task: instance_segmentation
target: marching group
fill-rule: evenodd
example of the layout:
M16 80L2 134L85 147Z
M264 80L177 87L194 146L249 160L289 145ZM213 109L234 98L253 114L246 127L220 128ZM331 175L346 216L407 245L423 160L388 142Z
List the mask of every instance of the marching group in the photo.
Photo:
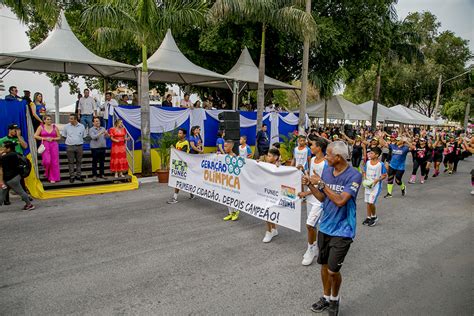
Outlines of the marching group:
M432 165L434 170L432 177L438 177L441 172L440 167L444 165L443 173L451 174L456 173L459 162L474 152L474 137L454 131L440 129L424 130L393 129L390 133L380 130L372 131L368 129L350 130L351 138L338 128L310 129L307 135L298 135L291 165L301 170L303 187L298 196L306 202L307 214L307 249L303 256L302 265L310 266L316 257L321 267L321 276L323 288L323 294L319 300L311 306L311 310L318 313L327 310L330 315L338 315L340 298L339 293L342 281L340 270L355 235L356 225L356 200L359 189L364 186L364 200L367 210L367 216L361 224L371 227L377 226L378 219L375 206L381 193L383 182L387 181L387 193L383 198L392 198L394 182L400 187L402 197L407 194L407 186L403 181L408 153L413 155L413 169L408 183L414 184L420 169L419 181L422 185L429 177ZM262 129L257 133L256 144L259 161L280 165L280 145L276 143L271 145L268 137L267 126L263 125ZM188 139L186 130L180 128L175 149L194 154L204 153L203 144L199 126L194 126ZM219 131L216 144L217 154L225 154L234 156L234 141L225 139L225 131ZM247 144L247 138L242 135L238 149L238 156L248 159L253 159L253 152ZM278 234L276 224L267 222L263 242L268 243ZM236 221L239 217L239 211L229 207L224 221ZM175 188L175 193L167 203L171 204L177 203L179 190ZM474 171L471 170L472 183L474 187ZM197 198L191 194L190 199Z

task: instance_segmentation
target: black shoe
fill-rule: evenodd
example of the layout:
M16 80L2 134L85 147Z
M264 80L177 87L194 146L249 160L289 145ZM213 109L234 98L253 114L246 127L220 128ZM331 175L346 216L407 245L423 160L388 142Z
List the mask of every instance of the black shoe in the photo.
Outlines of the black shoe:
M368 225L370 223L371 219L372 218L367 218L361 223L364 225Z
M375 226L378 221L378 217L373 217L375 218L371 218L369 223L368 224L369 227L371 227Z
M3 204L6 205L11 205L11 202L9 201L4 201Z
M384 197L385 198L392 198L393 197L392 194L387 193Z
M74 183L75 179L74 177L71 177L69 180L70 183Z
M427 173L424 178L424 180L428 180L429 175Z
M337 316L339 312L339 301L332 301L332 300L329 302L328 315L333 316Z
M402 189L401 190L402 196L405 196L406 194L406 186Z
M84 179L80 176L76 176L76 180L83 182L84 182Z
M315 303L311 306L311 311L315 312L316 313L320 313L329 308L329 304L331 304L323 297L321 297L319 301Z

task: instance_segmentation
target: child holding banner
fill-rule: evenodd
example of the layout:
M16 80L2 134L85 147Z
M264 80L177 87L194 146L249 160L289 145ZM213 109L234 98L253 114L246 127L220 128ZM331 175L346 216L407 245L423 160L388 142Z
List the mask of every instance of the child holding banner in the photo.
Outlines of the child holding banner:
M228 215L223 218L224 221L230 221L228 220L234 221L238 220L240 211L239 210L228 207ZM233 150L234 145L234 141L230 140L226 140L224 144L224 153L231 156L236 156Z
M178 140L175 146L176 149L180 151L185 151L183 152L189 153L190 151L190 145L187 139L186 138L187 132L186 130L182 128L178 130ZM175 189L175 191L172 197L166 202L169 204L174 204L178 203L177 197L178 198L179 189ZM194 194L190 194L190 199L194 198Z
M316 239L318 230L317 231L317 226L322 210L322 203L309 191L299 193L299 198L306 198L307 206L307 220L306 224L308 245L305 253L303 256L302 265L306 266L311 265L314 259L318 254L318 248ZM310 136L311 148L310 146L311 153L315 156L311 159L310 166L310 170L309 174L312 175L315 173L321 176L324 170L327 166L327 163L324 152L326 151L327 143L325 140L319 137L314 137Z
M276 224L267 221L266 223L267 229L263 240L261 240L265 243L270 243L273 238L274 237L278 236L278 232L277 229ZM278 149L274 148L270 148L267 155L265 157L267 163L273 164L279 166L280 155L280 151Z

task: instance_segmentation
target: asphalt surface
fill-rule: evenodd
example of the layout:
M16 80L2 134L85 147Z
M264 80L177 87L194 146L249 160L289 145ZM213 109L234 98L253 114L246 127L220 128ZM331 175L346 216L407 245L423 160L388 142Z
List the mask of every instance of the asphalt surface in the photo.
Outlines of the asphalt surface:
M170 206L165 203L173 190L167 186L150 183L141 186L140 190L121 193L35 202L37 209L31 212L18 211L22 205L16 196L12 199L13 205L0 207L0 315L131 315L311 315L309 308L322 293L318 264L307 267L300 265L306 247L306 234L279 228L280 235L268 244L263 244L264 224L255 218L244 214L238 222L222 222L226 208L201 199L189 201L186 194L179 195L180 203ZM366 214L362 191L359 195L357 236L344 262L342 291L341 315L473 315L473 268L474 264L472 220L474 196L470 195L470 171L474 166L474 158L460 163L458 174L442 175L423 184L409 185L407 197L401 197L399 188L395 186L393 199L380 199L378 203L379 224L371 228L360 225Z

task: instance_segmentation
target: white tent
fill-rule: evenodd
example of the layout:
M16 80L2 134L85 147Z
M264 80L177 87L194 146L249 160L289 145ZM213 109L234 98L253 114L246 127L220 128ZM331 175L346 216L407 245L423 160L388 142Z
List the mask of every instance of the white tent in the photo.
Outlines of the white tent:
M411 122L406 124L423 125L438 125L438 122L420 113L406 107L402 105L397 105L389 109L396 113L397 113L406 117L411 120Z
M242 52L237 62L225 75L231 78L235 81L239 83L240 87L238 88L246 88L250 90L256 90L258 86L258 79L259 69L253 61L251 56L246 46ZM299 89L296 87L291 85L272 78L265 75L264 80L264 86L266 90L287 89ZM217 81L219 82L208 83L206 86L218 88L228 88L228 85L223 81Z
M63 12L61 11L59 20L55 28L43 42L31 50L23 52L0 53L0 68L19 70L62 73L71 74L104 77L108 77L116 75L125 71L134 70L134 66L121 63L100 57L89 51L77 38L72 31L67 21Z
M330 119L358 120L363 120L370 121L371 117L370 113L359 107L353 103L345 99L341 95L333 96L333 97L327 101L327 118ZM312 105L308 105L306 110L309 117L323 118L324 116L325 101L322 100L317 103Z
M410 124L412 121L406 117L401 115L396 112L392 111L391 108L386 107L382 104L378 104L377 109L377 121L384 122L390 122ZM374 101L370 100L359 105L362 109L371 115L372 115L373 102Z
M218 80L226 80L231 78L214 72L201 67L191 62L179 49L174 39L170 30L168 30L164 39L160 46L154 54L148 58L147 62L150 81L172 83L189 85ZM136 76L132 73L122 73L114 77L124 79L136 80ZM142 68L142 63L136 66Z

